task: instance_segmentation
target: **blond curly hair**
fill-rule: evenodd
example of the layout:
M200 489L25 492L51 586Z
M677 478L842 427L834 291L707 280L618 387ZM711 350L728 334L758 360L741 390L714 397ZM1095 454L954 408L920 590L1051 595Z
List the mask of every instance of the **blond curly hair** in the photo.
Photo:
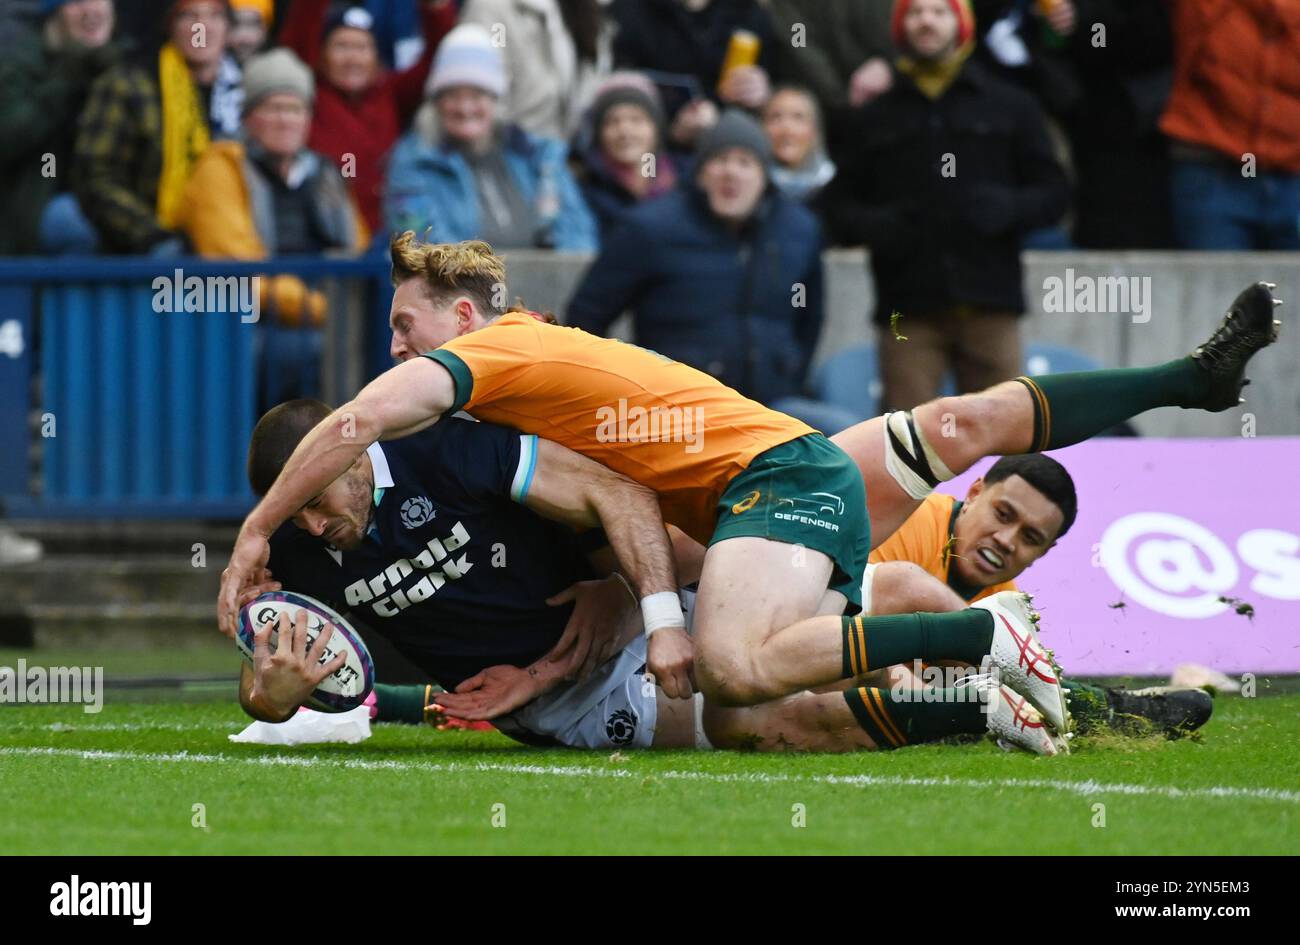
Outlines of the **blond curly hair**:
M396 287L412 278L421 278L431 298L440 302L453 295L465 295L474 301L488 317L505 312L505 261L493 252L489 244L480 240L469 240L456 243L429 243L420 241L413 231L407 231L391 239L392 284Z

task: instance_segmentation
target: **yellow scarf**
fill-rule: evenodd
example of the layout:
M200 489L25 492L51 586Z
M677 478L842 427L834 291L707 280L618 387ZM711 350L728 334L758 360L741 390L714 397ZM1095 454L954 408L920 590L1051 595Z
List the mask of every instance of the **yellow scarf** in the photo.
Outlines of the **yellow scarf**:
M951 85L974 49L974 43L968 43L939 62L919 61L907 56L900 57L896 64L898 70L910 76L924 95L935 101L944 94Z
M157 196L156 211L159 224L166 229L174 229L184 189L196 160L209 144L209 132L206 118L202 112L201 98L184 59L174 45L166 43L159 53L159 80L161 92L162 127L162 165Z

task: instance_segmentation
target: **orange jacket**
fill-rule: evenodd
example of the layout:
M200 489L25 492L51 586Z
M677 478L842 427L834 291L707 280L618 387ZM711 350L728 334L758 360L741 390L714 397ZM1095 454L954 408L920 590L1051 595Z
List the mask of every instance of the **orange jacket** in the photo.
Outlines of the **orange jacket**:
M265 229L274 222L255 209L244 144L235 140L214 141L198 159L186 188L178 223L200 256L258 261L269 257L267 242L273 233L259 232L259 224ZM307 287L297 276L277 275L260 279L262 310L271 314L282 324L295 325L306 321L318 325L324 320L326 305L324 295ZM336 202L335 216L351 218L338 226L341 242L346 234L347 249L362 251L370 238L363 218L341 177L324 181L325 187L319 189L322 198ZM327 163L328 173L338 174Z
M1253 153L1260 169L1300 172L1300 0L1171 0L1175 63L1173 90L1160 124L1163 131L1172 138L1211 149L1236 162Z
M242 143L230 139L212 143L196 163L187 186L179 223L201 256L253 260L268 258L268 234L259 232L259 225L264 227L272 220L259 218L246 170L246 150ZM343 213L350 218L350 231L342 241L350 244L349 248L360 251L367 245L369 234L355 202L339 179L324 182L335 186L322 189L334 202L347 205Z

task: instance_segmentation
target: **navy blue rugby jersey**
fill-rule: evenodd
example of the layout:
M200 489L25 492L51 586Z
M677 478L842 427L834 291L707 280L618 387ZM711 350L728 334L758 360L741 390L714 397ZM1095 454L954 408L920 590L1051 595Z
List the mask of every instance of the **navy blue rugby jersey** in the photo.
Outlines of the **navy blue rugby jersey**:
M566 526L542 518L523 506L536 465L537 437L494 425L450 416L416 435L372 445L368 451L376 479L372 523L360 548L342 552L288 522L272 536L269 568L285 589L307 594L330 604L360 626L384 634L409 659L447 689L492 664L527 665L546 653L560 637L573 605L549 607L544 599L594 574L576 534Z

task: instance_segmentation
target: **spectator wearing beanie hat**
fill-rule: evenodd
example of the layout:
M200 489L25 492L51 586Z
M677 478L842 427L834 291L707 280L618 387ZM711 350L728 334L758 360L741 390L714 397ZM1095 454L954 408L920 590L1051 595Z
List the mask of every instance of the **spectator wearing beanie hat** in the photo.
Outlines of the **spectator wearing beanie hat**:
M950 369L960 392L979 390L1022 373L1018 319L1024 309L1020 246L1026 232L1056 222L1066 210L1069 186L1053 152L1041 110L1031 95L1001 80L969 56L974 26L966 0L897 0L893 21L901 55L895 85L835 127L841 145L832 148L839 170L821 201L829 224L841 242L868 245L877 298L875 311L885 410L906 409L937 396ZM894 340L891 313L900 312L905 343Z
M245 64L244 140L214 142L199 160L186 190L180 225L196 251L204 257L250 260L342 250L361 251L367 246L369 233L339 169L323 156L307 148L314 88L312 72L290 50L278 48L251 57ZM263 342L277 349L275 376L269 381L276 389L262 392L263 403L271 404L290 396L312 396L317 390L319 336L314 334L287 344L281 328L319 327L327 313L325 296L307 287L298 276L272 275L260 279Z
M526 55L507 55L508 91L500 106L503 119L535 135L566 140L574 134L602 76L607 75L612 67L613 26L600 0L464 0L460 22L479 24L490 30L500 30L509 50L528 50Z
M663 195L676 187L681 156L672 155L667 147L664 116L657 88L639 73L613 73L602 85L577 134L575 150L583 196L598 220L602 236L607 235L617 224L627 210L643 201Z
M392 147L410 123L422 100L423 90L437 46L456 21L456 8L452 0L409 0L419 4L424 40L424 52L409 68L389 72L381 67L375 38L373 17L361 3L341 3L326 0L294 0L284 16L278 39L316 71L317 91L310 146L333 161L349 180L368 226L373 232L381 229L381 206L387 160Z
M938 98L955 79L965 61L974 52L975 24L969 0L895 0L891 23L891 34L896 47L903 52L896 63L899 70L911 76L916 85L927 97ZM948 37L943 8L947 8L957 27L954 36ZM909 14L913 22L909 25Z
M852 424L859 418L803 396L806 376L820 334L824 313L821 226L807 208L782 196L770 183L771 149L758 121L739 109L727 109L700 141L694 179L659 199L631 208L603 246L568 305L568 324L602 335L623 311L632 310L635 342L706 372L755 400L802 419L829 434Z
M764 175L764 185L771 169L772 159L771 146L760 125L745 112L732 108L724 111L716 124L704 133L698 144L696 152L697 164L697 178L709 161L718 156L720 152L736 149L749 152L757 162Z
M262 50L266 43L274 16L273 0L231 0L231 23L228 36L228 46L231 53L241 65L247 61L249 57Z
M307 147L315 87L311 71L289 49L279 48L249 58L245 70L244 140L214 142L199 160L187 188L181 223L195 248L201 255L240 259L262 259L273 255L315 253L331 249L363 249L368 233L337 167Z
M72 192L70 182L77 118L87 99L92 83L121 57L123 48L111 40L114 24L113 0L46 0L42 6L44 21L41 31L22 32L0 61L0 184L0 255L35 253L91 253L97 248L97 235Z
M40 19L47 26L55 14L59 14L65 29L72 30L74 26L73 21L78 18L88 18L98 21L107 16L107 26L110 33L114 21L112 0L106 3L91 4L81 0L40 0L32 6L38 6ZM92 41L99 43L107 42L108 35L96 35ZM70 5L74 8L66 13L59 12ZM97 22L96 26L102 25ZM107 10L102 9L107 6Z
M494 46L486 29L476 24L461 24L449 33L439 48L427 85L427 99L416 118L414 127L395 147L389 172L385 211L386 228L394 233L412 229L432 242L452 242L470 239L484 239L496 248L541 247L572 251L594 250L597 240L596 225L567 166L567 147L560 141L530 135L515 125L500 120L499 105L508 85L501 50Z
M439 50L425 86L425 99L435 99L441 92L458 87L472 87L487 93L499 101L506 93L508 82L502 55L485 28L469 24L461 24L448 35L444 46Z

